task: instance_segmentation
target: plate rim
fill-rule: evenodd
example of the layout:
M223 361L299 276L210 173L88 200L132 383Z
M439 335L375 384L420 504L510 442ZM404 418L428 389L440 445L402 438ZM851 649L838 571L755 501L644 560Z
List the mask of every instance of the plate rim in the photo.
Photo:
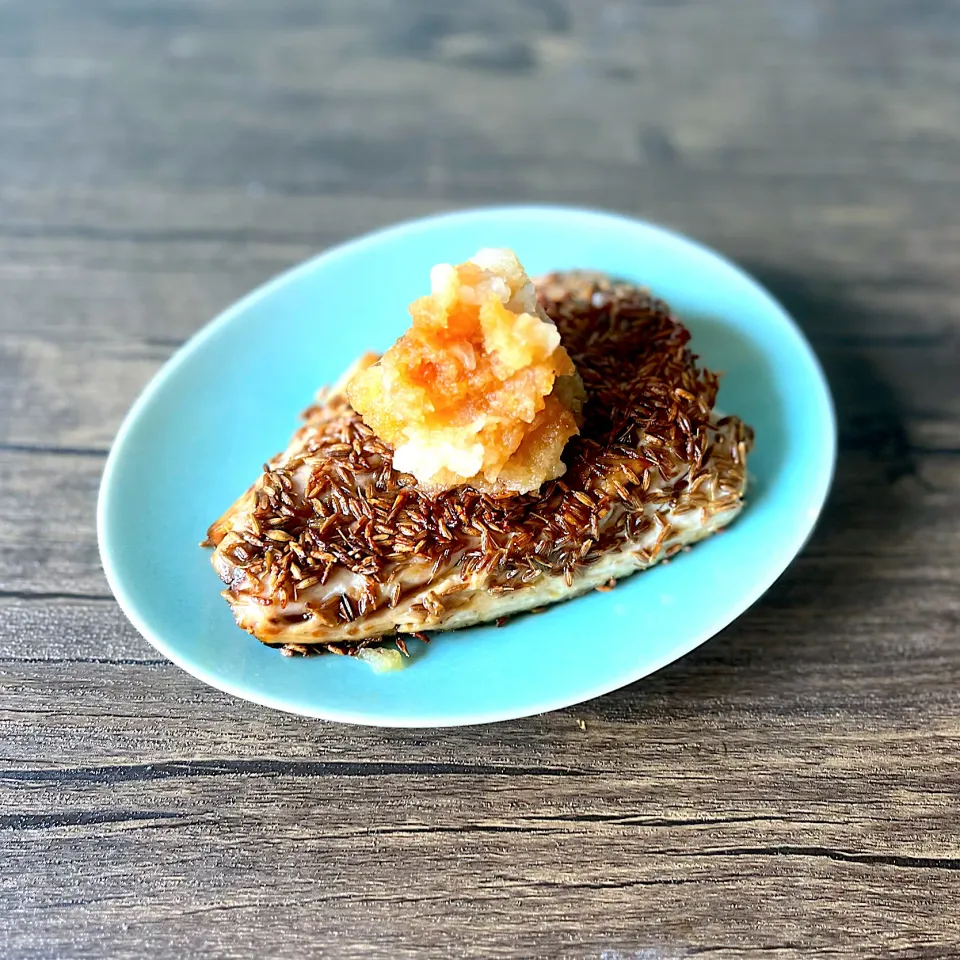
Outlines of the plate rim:
M682 233L648 220L598 208L556 204L477 205L401 221L372 231L320 251L267 280L227 306L190 336L144 385L123 418L111 445L101 476L96 507L96 525L99 556L106 580L121 610L144 639L177 666L205 684L237 698L294 715L348 724L389 728L434 729L485 724L539 715L583 703L630 685L685 657L740 617L778 580L806 545L815 530L833 483L837 458L837 422L835 404L822 365L799 324L762 283L724 254ZM109 546L109 504L119 463L143 411L194 350L254 304L270 296L277 289L312 271L319 261L331 262L391 237L421 232L437 224L497 215L535 216L547 219L582 218L641 229L667 236L712 258L768 301L783 323L791 329L814 377L824 408L823 448L829 459L820 465L807 504L809 521L781 561L767 569L722 617L657 659L643 661L641 668L578 693L576 699L562 696L519 708L503 708L447 717L441 720L427 715L383 715L356 709L303 707L223 676L215 676L170 644L145 622L126 590Z

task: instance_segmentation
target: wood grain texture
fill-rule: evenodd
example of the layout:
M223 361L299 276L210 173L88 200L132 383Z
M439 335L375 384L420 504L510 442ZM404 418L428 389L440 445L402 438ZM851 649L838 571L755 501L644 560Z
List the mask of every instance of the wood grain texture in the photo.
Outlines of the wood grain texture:
M377 0L8 0L0 3L0 872L0 953L9 958L186 956L643 958L960 957L960 7L952 0L746 0L742 3L498 0L483 4ZM247 289L325 246L382 224L456 206L501 201L559 201L608 207L662 221L721 248L761 277L804 325L827 369L838 406L842 447L834 495L811 544L762 601L710 643L644 682L574 709L485 729L377 732L270 713L204 687L159 657L130 627L111 598L97 560L93 507L106 450L133 396L186 337Z

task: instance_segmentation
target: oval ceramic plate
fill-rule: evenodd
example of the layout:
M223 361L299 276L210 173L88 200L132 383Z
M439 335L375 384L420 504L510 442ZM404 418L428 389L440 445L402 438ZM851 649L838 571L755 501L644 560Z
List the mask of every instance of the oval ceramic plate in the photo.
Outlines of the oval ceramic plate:
M534 714L584 701L630 683L682 656L723 628L757 599L783 571L810 534L828 490L834 463L835 427L828 387L811 349L784 310L752 279L710 250L648 223L576 209L522 207L469 211L402 224L329 251L267 284L226 311L185 345L149 385L124 421L107 463L101 487L98 522L102 561L113 592L134 625L160 652L203 681L232 694L283 710L340 721L393 726L439 726L488 722ZM286 658L236 628L205 550L198 548L208 525L257 477L262 462L284 446L318 386L333 381L361 351L387 348L407 327L406 304L427 290L432 264L461 261L485 246L511 246L531 275L564 268L594 268L641 282L669 302L693 332L693 349L710 369L724 372L718 406L753 425L757 435L747 507L732 527L670 563L622 581L614 592L591 594L507 624L435 635L402 672L377 675L364 663L345 657Z

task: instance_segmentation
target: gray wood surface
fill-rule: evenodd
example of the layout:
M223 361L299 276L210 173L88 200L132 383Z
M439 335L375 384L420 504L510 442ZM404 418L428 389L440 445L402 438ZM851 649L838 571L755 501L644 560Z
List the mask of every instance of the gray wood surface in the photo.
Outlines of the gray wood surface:
M463 4L442 0L0 0L0 954L7 958L152 956L677 958L960 957L960 4L951 0L745 0L737 3L516 0ZM696 653L630 688L571 710L487 728L421 732L354 729L277 714L209 690L165 661L129 627L110 595L97 560L93 505L105 454L126 407L178 344L242 292L326 245L404 217L486 201L558 201L603 206L659 220L717 246L762 277L803 323L826 366L837 398L842 446L835 492L815 539L779 583L746 615Z

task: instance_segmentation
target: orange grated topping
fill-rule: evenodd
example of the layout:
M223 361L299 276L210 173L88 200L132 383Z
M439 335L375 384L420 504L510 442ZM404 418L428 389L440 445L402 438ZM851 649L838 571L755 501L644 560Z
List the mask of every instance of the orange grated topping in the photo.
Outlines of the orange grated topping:
M394 448L394 469L412 474L425 491L439 491L466 484L483 492L530 492L566 472L561 456L568 439L578 433L585 392L572 360L560 343L560 334L537 301L533 285L512 250L488 249L456 267L442 263L431 270L431 293L411 303L412 326L378 362L356 373L346 387L350 403L379 438Z

